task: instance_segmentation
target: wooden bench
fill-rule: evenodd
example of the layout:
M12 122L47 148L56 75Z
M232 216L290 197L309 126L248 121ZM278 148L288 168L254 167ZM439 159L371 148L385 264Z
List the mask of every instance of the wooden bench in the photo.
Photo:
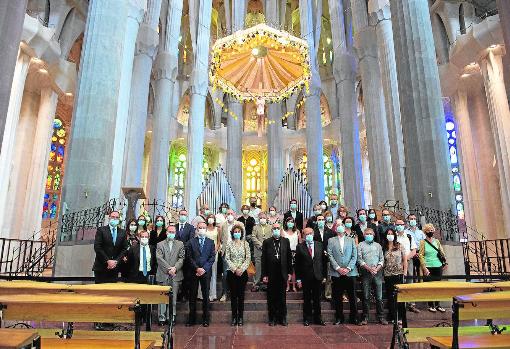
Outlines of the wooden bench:
M111 339L72 339L46 338L42 338L42 348L61 349L105 349L109 348L122 349L133 349L133 342L129 340ZM142 340L141 339L139 349L146 349L155 348L154 341L146 340Z
M482 349L505 348L510 348L510 335L497 335L485 334L483 335L477 335L461 337L458 343L459 348L473 348ZM428 337L429 342L432 348L445 348L449 349L454 347L452 343L452 336L445 336L443 337Z
M32 347L39 349L41 348L40 342L40 338L36 330L28 329L10 329L0 328L0 349L21 349L23 348L32 349Z
M115 339L124 340L129 340L132 344L134 340L134 335L133 331L105 331L83 330L76 330L76 328L73 332L72 340L79 339L112 339L113 336ZM154 341L154 345L157 347L162 347L163 332L148 332L142 331L140 334L140 340L142 341L146 340L150 341ZM61 331L61 329L54 328L52 329L42 329L38 328L37 331L41 338L46 339L56 339L55 333Z

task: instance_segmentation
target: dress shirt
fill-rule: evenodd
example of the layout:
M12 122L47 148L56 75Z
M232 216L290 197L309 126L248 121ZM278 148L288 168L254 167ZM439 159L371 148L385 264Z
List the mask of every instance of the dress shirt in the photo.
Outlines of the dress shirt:
M110 226L110 229L112 237L113 244L114 246L116 242L117 232L117 228L115 227Z
M140 245L140 254L139 271L143 272L143 249L145 249L146 254L146 258L147 272L148 274L151 270L151 254L149 245L144 245L146 246Z
M296 212L298 211L292 211L291 209L291 215L293 219L296 219Z
M366 264L372 267L378 265L384 266L384 257L381 245L376 242L368 243L364 241L358 244L358 263L360 267Z
M403 234L397 233L397 240L402 247L402 249L405 255L408 256L412 249L416 250L417 248L416 244L412 236L410 241L408 236L405 232L401 233Z
M344 248L345 235L340 236L338 237L340 246L341 253L342 252L343 254Z

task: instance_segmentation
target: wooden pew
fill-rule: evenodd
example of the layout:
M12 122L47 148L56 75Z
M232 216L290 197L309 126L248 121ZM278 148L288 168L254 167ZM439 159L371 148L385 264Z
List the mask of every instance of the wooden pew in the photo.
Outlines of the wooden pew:
M460 348L473 348L482 349L505 348L510 348L510 335L496 335L487 334L481 335L467 336L463 337L459 340L458 344ZM453 348L451 336L447 336L443 337L428 337L429 342L432 348Z
M73 332L72 340L79 339L111 339L113 338L121 340L128 340L133 344L134 338L134 331L106 331L84 330L78 330L74 329ZM154 345L157 347L162 347L163 345L162 340L163 332L150 332L142 331L140 334L140 341L154 341ZM55 333L61 331L61 329L55 328L47 328L43 329L38 327L37 331L41 338L46 339L56 339Z
M32 329L10 329L0 328L0 349L14 349L27 348L31 349L33 346L38 349L42 348L41 347L40 342L40 338L37 331Z
M133 349L133 342L129 340L109 339L72 339L46 338L42 338L42 348L61 349L104 349L108 348L123 349ZM155 348L154 341L146 340L140 340L140 349L150 349Z

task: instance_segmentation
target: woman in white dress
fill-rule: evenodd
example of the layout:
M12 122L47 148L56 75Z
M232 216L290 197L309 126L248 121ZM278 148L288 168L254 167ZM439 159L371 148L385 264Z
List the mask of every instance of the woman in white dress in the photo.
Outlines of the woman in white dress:
M216 223L215 214L210 214L207 218L207 222L206 236L214 241L215 245L216 252L215 261L212 267L211 277L210 284L210 295L209 297L211 302L217 300L217 272L218 252L220 244L218 230L218 226L217 228Z
M289 239L292 256L292 264L294 269L295 260L295 256L297 244L301 242L300 231L296 228L294 220L292 217L288 217L283 226L284 231L282 236ZM292 280L287 282L287 286L286 291L289 292L292 285L292 291L297 293L296 284L296 279L294 271L292 275Z

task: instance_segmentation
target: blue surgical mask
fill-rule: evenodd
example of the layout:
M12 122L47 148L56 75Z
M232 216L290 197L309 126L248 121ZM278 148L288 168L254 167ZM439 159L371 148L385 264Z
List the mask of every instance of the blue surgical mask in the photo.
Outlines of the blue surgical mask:
M360 217L359 218L360 222L364 222L362 223L366 222L367 216L363 214L358 216Z
M288 221L287 226L289 229L293 229L294 227L294 223L293 222L289 222Z
M404 230L404 226L402 225L398 225L397 224L396 229L398 232L403 232Z
M307 243L309 243L313 242L313 235L311 234L309 234L305 236L305 239Z
M204 216L206 216L210 215L210 211L211 210L207 209L205 210L204 211Z
M325 225L325 221L317 221L317 226L322 229L322 227L323 229Z
M374 239L374 236L371 234L369 234L365 236L365 241L369 243L372 243Z
M333 221L333 217L331 216L327 216L326 219L327 222L331 223Z
M415 227L417 224L416 220L412 219L414 220L410 220L409 223L409 224L411 227Z
M370 219L375 219L376 218L376 214L375 213L371 213L368 215Z
M336 228L336 232L339 233L343 234L345 231L345 227L342 225L338 225Z
M237 240L241 239L241 232L234 232L233 235L234 239Z
M173 233L167 233L167 239L172 240L176 239L175 238L175 235L177 234Z
M187 216L185 215L180 215L179 218L180 223L185 223L187 220Z
M336 207L337 205L337 201L334 201L334 200L330 202L331 206L332 207Z
M350 229L351 227L352 229L352 223L345 223L345 227Z
M221 213L226 214L228 209L226 207L222 207L221 209Z
M162 227L164 222L162 221L157 221L156 224L157 227Z
M273 232L273 236L276 238L279 238L280 236L280 230L278 229L273 229L272 234Z
M391 216L389 215L383 215L383 218L384 222L390 222L391 218Z
M314 212L317 217L319 215L323 212L320 210L315 210Z
M291 209L293 210L297 209L297 204L293 203L291 203L290 206Z
M138 221L138 225L140 226L144 226L146 222L146 221L141 219L139 220Z
M109 222L110 226L114 228L118 226L120 221L120 220L116 218L113 218L109 220Z

